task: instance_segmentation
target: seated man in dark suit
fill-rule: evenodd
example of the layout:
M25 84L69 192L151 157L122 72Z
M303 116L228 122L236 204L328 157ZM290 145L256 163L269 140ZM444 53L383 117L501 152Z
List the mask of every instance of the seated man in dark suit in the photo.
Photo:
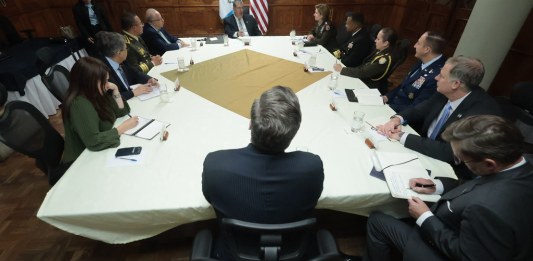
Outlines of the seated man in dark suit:
M143 31L143 24L138 16L130 12L126 12L122 15L121 20L122 32L125 38L128 49L128 53L126 61L129 65L140 72L144 73L148 73L151 68L158 65L162 64L162 59L160 55L151 56L145 43L143 39L140 37Z
M237 0L233 2L233 8L234 14L223 19L225 33L231 38L235 38L245 36L261 36L262 34L254 17L248 14L243 14L243 4L242 0Z
M112 32L106 32L102 31L97 34L97 44L101 53L105 56L100 59L110 68L109 81L118 86L122 97L126 100L138 95L151 92L153 86L159 86L159 85L156 79L149 76L134 69L124 62L128 54L124 36L118 33ZM130 85L142 84L133 90L130 87Z
M164 24L164 20L160 13L155 9L151 8L146 10L145 23L143 30L142 37L149 48L150 54L155 55L163 55L167 51L173 50L177 50L182 47L186 47L190 45L175 37L171 35L163 28Z
M422 35L414 46L415 50L415 57L419 60L412 68L401 84L397 87L383 96L383 101L388 104L394 111L399 112L408 108L416 105L425 100L429 99L436 91L437 86L435 78L438 75L446 60L442 53L444 50L445 41L443 37L434 32L428 31Z
M319 156L307 152L297 151L288 153L284 152L299 129L301 118L301 113L298 99L290 88L278 86L263 93L259 99L254 101L251 110L250 128L251 132L251 144L244 148L212 152L207 155L204 162L202 181L203 194L213 207L218 218L232 218L250 222L274 224L298 221L310 216L322 192L324 175L322 162ZM215 255L223 260L235 260L227 251L226 239L222 235L217 242Z
M98 52L97 48L95 44L95 37L97 32L104 31L113 31L113 30L106 14L102 8L98 5L94 5L91 0L78 0L78 2L72 9L74 18L82 39L82 43L89 55L94 56L98 56Z
M455 165L451 144L441 139L440 135L446 127L455 121L468 116L488 114L500 116L501 112L497 102L482 89L479 85L484 75L484 68L482 63L477 59L459 56L449 58L437 78L437 92L429 99L415 106L400 112L396 115L392 116L390 121L377 127L380 132L392 139L399 140L405 147L450 164L454 167L455 173L462 179L473 179L473 173L463 164ZM401 125L412 123L422 127L416 130L421 136L401 132ZM441 193L445 186L456 186L452 179L444 179L437 180L437 188Z
M373 47L373 43L368 32L364 27L364 18L363 14L359 13L352 13L347 16L345 27L347 32L351 34L351 37L345 42L340 44L341 48L333 53L336 57L336 58L340 59L343 64L348 67L356 67L362 64L367 56L372 52Z
M522 155L522 134L513 124L497 116L485 115L469 116L450 125L442 135L445 141L450 142L454 154L458 161L464 162L478 177L465 183L446 193L430 208L420 199L416 197L407 200L410 215L416 220L416 224L402 221L381 213L370 214L367 225L367 252L364 260L374 260L385 261L390 260L390 250L394 247L403 254L403 260L507 260L533 260L533 208L524 206L533 201L533 166L526 162ZM410 185L413 190L421 192L424 188L416 187L416 181L411 180Z

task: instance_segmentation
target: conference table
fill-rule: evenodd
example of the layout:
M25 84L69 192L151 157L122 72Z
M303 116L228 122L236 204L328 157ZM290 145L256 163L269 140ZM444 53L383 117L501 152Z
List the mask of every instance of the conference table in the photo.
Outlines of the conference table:
M211 151L245 147L250 143L249 118L225 108L193 92L183 83L180 90L173 93L169 103L157 97L143 101L136 98L129 100L131 114L154 119L170 124L167 128L170 135L167 141L160 141L158 137L148 140L122 134L120 147L142 146L142 152L137 162L115 159L116 147L97 152L85 150L55 186L50 189L37 214L38 218L67 232L110 243L126 243L154 236L182 224L215 218L215 212L202 194L202 170L204 157ZM361 215L366 215L377 210L399 217L407 216L407 204L405 200L393 198L385 181L369 175L373 166L370 157L370 150L364 143L365 138L372 137L370 126L385 123L394 112L387 105L365 106L349 101L342 95L345 89L363 89L367 88L359 79L339 76L336 94L328 89L329 73L322 73L323 77L297 92L303 117L300 128L287 151L303 150L320 155L324 166L324 188L317 207ZM191 73L204 62L245 50L300 64L303 72L303 65L312 53L316 54L316 66L331 72L336 59L321 46L307 47L295 57L290 37L263 37L252 37L250 46L246 46L238 39L230 39L229 46L218 44L206 44L195 49L187 48L168 52L163 55L164 64L153 68L148 74L157 78L162 86L174 86L173 80L162 76L177 69L177 58L182 57L188 63L192 57L195 63L188 68ZM450 165L404 148L401 143L384 139L375 141L378 151L416 154L424 167L430 170L433 176L455 177ZM362 133L351 133L350 128L353 111L362 111L366 113L365 119L368 123ZM329 105L333 100L337 106L337 111L331 110ZM403 130L416 134L410 127L406 126ZM124 121L126 117L117 120Z

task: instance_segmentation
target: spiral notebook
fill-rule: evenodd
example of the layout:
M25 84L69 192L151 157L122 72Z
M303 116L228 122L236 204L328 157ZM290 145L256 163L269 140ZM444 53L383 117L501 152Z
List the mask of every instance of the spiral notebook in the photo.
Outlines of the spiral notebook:
M168 127L170 124L159 121L158 120L139 117L139 122L137 126L125 132L124 133L124 134L150 140L152 139L160 133L163 128L164 127Z

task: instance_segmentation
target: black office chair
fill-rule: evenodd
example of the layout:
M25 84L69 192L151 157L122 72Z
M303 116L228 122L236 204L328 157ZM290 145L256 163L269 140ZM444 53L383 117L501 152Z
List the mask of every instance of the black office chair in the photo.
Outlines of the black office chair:
M29 103L22 101L13 101L8 103L5 107L4 113L0 117L0 141L16 151L36 159L36 166L40 169L48 176L49 182L52 186L59 178L53 173L58 166L63 153L64 143L63 137L52 127L48 120L42 114L42 113Z
M381 90L383 95L384 94L388 92L389 87L391 84L388 80L389 77L394 73L396 69L404 63L407 58L408 53L411 45L410 40L406 39L401 39L398 43L395 49L392 54L392 57L393 61L390 68L385 77L388 81L383 81L383 86L380 86L380 92Z
M533 163L533 82L521 82L513 85L510 97L506 97L500 96L495 98L499 103L505 118L513 122L520 130L524 136L524 145L525 157L529 162Z
M60 102L64 103L66 96L67 91L69 87L69 80L70 72L64 67L60 65L54 65L49 72L41 76L42 81L48 89Z
M316 218L310 218L296 222L281 224L260 224L225 218L221 220L222 233L226 233L229 247L236 261L269 261L278 260L282 261L297 260L326 261L330 261L345 260L339 252L333 236L326 230L319 230L316 234L318 249L318 256L313 258L307 258L306 255L308 248L309 239L313 235L316 222ZM213 261L218 259L211 257L213 242L212 233L208 230L202 230L195 236L191 257L191 261Z
M375 41L380 30L383 28L382 25L378 24L373 24L370 28L369 30L372 41Z

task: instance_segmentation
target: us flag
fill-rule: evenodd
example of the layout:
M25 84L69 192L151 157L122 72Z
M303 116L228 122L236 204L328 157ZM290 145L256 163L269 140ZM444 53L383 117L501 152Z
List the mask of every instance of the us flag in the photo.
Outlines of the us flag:
M267 0L250 0L251 8L250 7L252 15L256 18L259 28L263 34L266 34L268 27L269 22L268 17L268 4Z

